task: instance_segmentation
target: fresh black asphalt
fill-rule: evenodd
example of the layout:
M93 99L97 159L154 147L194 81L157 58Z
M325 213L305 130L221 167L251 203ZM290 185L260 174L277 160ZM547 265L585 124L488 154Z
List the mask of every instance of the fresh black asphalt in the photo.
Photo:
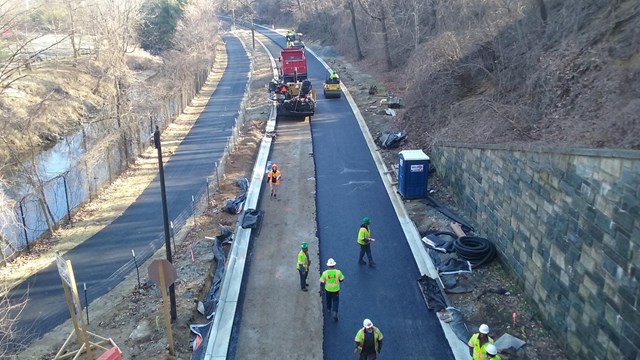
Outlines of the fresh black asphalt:
M380 358L397 360L410 359L455 359L435 313L428 310L417 284L420 274L403 231L358 123L345 97L338 99L323 99L322 85L328 73L319 61L307 52L308 72L313 85L318 93L317 109L311 124L317 190L316 205L321 271L326 269L327 258L334 258L345 277L340 293L339 322L334 322L328 312L324 311L324 358L329 360L354 358L354 338L364 319L369 318L384 334L384 343ZM372 246L373 256L378 265L375 269L358 264L359 246L356 241L360 223L364 216L371 218L371 235L377 240ZM284 45L283 37L271 31L263 31L271 38ZM371 84L358 84L367 87Z
M225 36L228 65L219 84L196 123L164 167L169 219L179 221L187 217L192 207L192 196L203 195L207 177L214 174L215 162L220 160L236 118L248 79L250 68L249 60L239 40L232 36ZM157 175L151 184L123 214L94 236L64 255L65 259L71 260L81 297L83 299L82 284L86 282L89 302L105 294L119 283L134 269L131 250L135 250L140 264L164 243L162 212L159 179ZM10 299L16 301L28 296L29 300L17 323L20 342L25 345L47 333L70 317L60 279L54 263L29 278L10 292Z

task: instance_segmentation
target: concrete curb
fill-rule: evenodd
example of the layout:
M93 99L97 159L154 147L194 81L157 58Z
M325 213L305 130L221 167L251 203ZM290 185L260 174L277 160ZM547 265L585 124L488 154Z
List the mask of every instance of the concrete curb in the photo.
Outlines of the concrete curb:
M407 212L402 200L392 184L391 176L380 154L363 117L358 108L353 98L342 81L340 86L357 120L363 134L390 199L392 203L418 267L421 273L439 281L439 275L431 259L428 255L421 240L419 232ZM449 324L439 321L456 360L467 360L471 359L467 344L461 341L455 334ZM331 68L324 60L319 57L309 48L304 49L318 59L323 66L328 70Z
M204 359L211 360L221 360L227 358L230 341L237 308L251 234L251 229L243 229L239 224L235 232L233 245L229 254L221 289L215 317L209 333ZM273 139L265 134L261 142L257 159L254 166L244 207L246 209L256 209L263 181L266 166ZM271 108L269 119L266 126L266 132L274 131L276 123L276 107L274 102ZM275 70L275 61L262 41L256 39L268 54L271 60L272 66Z

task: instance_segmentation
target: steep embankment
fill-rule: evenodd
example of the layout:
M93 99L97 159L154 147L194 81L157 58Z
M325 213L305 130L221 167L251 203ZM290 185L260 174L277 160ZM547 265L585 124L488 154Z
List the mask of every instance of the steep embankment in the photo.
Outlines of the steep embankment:
M520 142L546 145L640 149L640 122L636 116L640 111L640 4L634 0L603 1L581 1L527 0L505 4L489 1L472 8L438 7L438 19L448 20L440 31L413 54L405 70L407 86L407 109L397 125L409 131L412 143L425 148L434 142L451 141L490 143L507 143Z

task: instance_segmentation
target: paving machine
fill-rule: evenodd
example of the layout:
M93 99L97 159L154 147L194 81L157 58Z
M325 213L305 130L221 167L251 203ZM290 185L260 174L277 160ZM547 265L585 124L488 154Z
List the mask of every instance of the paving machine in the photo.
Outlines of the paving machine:
M296 82L282 83L276 91L276 95L278 100L277 111L278 117L291 117L300 118L315 115L316 97L316 91L312 87L310 80L305 80L301 82Z

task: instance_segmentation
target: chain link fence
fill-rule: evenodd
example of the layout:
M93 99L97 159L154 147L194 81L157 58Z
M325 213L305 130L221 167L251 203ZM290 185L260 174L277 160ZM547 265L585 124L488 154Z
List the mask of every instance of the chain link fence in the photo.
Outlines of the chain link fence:
M128 160L124 150L126 145L129 158L137 156L152 143L149 138L156 125L164 130L177 116L183 112L205 83L214 63L210 62L207 68L198 71L193 81L186 84L153 111L148 120L138 122L139 129L137 138L128 139L128 143L124 145L122 137L117 145L104 148L101 156L91 159L91 165L81 159L66 172L43 183L41 194L32 190L16 201L15 212L19 223L15 226L8 226L0 236L4 237L3 248L0 248L5 258L10 258L15 251L30 250L35 241L57 226L70 222L75 208L90 200L102 186L109 184L126 169ZM243 121L239 115L228 141L227 148L234 146L237 139L238 120ZM191 214L180 214L173 222L175 226L182 227ZM197 194L198 202L207 192L207 182ZM223 171L228 151L224 154L217 171ZM150 244L154 248L158 247L154 244Z

